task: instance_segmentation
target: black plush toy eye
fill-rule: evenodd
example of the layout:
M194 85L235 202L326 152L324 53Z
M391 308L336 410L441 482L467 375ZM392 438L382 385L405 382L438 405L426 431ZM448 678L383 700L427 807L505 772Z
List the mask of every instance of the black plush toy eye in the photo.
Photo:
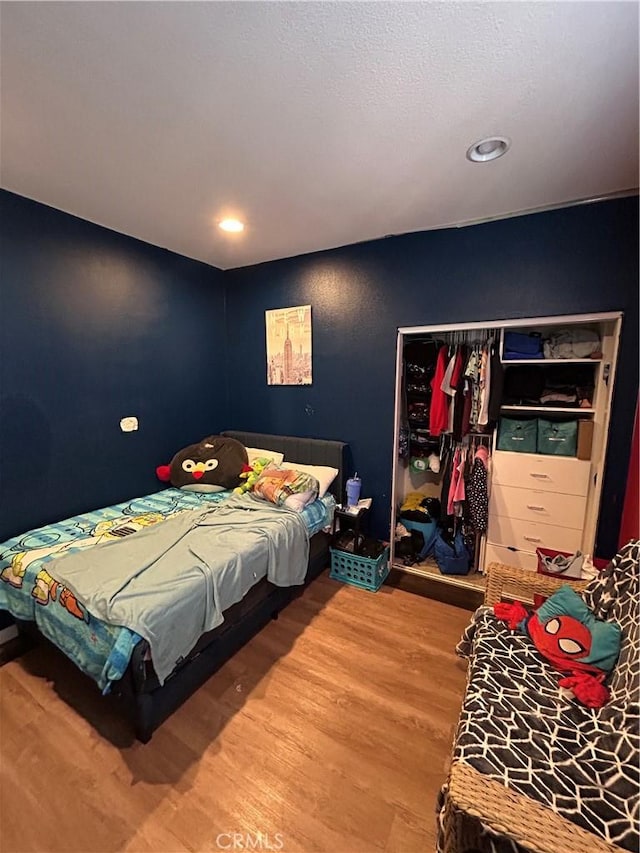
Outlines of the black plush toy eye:
M214 458L210 458L212 459L208 459L205 463L205 470L207 471L211 471L218 467L219 461Z
M187 459L182 462L182 469L187 472L191 472L196 468L196 463L191 459Z

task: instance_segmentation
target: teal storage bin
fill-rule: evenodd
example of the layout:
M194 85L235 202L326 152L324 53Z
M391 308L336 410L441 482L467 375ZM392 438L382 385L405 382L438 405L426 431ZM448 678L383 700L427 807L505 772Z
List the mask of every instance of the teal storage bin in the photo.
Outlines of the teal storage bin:
M577 448L578 422L576 419L562 421L550 420L543 418L538 418L538 425L537 449L540 454L568 456L576 456Z
M377 591L389 574L389 557L390 549L388 545L382 545L383 550L376 559L330 547L331 560L330 578L345 582L351 585L372 591Z
M530 453L535 453L537 449L538 437L538 426L536 418L526 419L502 417L500 420L497 444L497 449L505 451L512 451Z

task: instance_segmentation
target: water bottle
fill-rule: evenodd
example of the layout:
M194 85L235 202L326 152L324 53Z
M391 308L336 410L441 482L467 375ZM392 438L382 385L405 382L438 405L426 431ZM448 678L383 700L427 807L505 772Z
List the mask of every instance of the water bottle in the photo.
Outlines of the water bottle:
M346 483L347 501L347 506L351 507L357 505L360 497L361 487L361 481L356 472L353 478L348 479Z

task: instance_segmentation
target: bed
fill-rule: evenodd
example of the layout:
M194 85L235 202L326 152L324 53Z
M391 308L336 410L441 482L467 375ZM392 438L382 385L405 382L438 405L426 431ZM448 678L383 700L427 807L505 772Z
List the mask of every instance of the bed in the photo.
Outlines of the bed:
M307 465L324 465L338 469L338 475L325 496L305 508L297 524L304 523L309 537L307 566L297 566L295 586L279 585L270 580L266 571L254 571L242 598L221 612L222 623L203 634L161 679L155 669L148 641L129 627L103 622L85 607L82 599L56 578L56 558L60 567L71 552L88 551L92 545L109 541L110 560L121 559L132 533L141 532L137 539L155 537L189 514L183 510L205 510L232 503L227 492L197 493L170 488L35 530L0 544L0 608L11 612L22 631L37 631L59 648L105 692L117 694L139 740L148 743L155 729L223 664L329 564L329 526L336 500L343 496L346 444L341 442L225 430L222 434L246 445L284 454L286 460ZM105 555L104 547L93 553Z

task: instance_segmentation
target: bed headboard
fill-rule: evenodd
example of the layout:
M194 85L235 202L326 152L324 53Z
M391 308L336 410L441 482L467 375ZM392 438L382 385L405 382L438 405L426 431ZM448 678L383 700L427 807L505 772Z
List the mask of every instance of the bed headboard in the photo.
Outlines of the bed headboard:
M272 435L257 433L228 430L220 434L236 439L247 447L252 447L275 451L284 454L285 461L298 462L302 464L331 466L338 469L338 474L330 489L339 502L343 501L346 478L346 456L347 444L340 441Z

